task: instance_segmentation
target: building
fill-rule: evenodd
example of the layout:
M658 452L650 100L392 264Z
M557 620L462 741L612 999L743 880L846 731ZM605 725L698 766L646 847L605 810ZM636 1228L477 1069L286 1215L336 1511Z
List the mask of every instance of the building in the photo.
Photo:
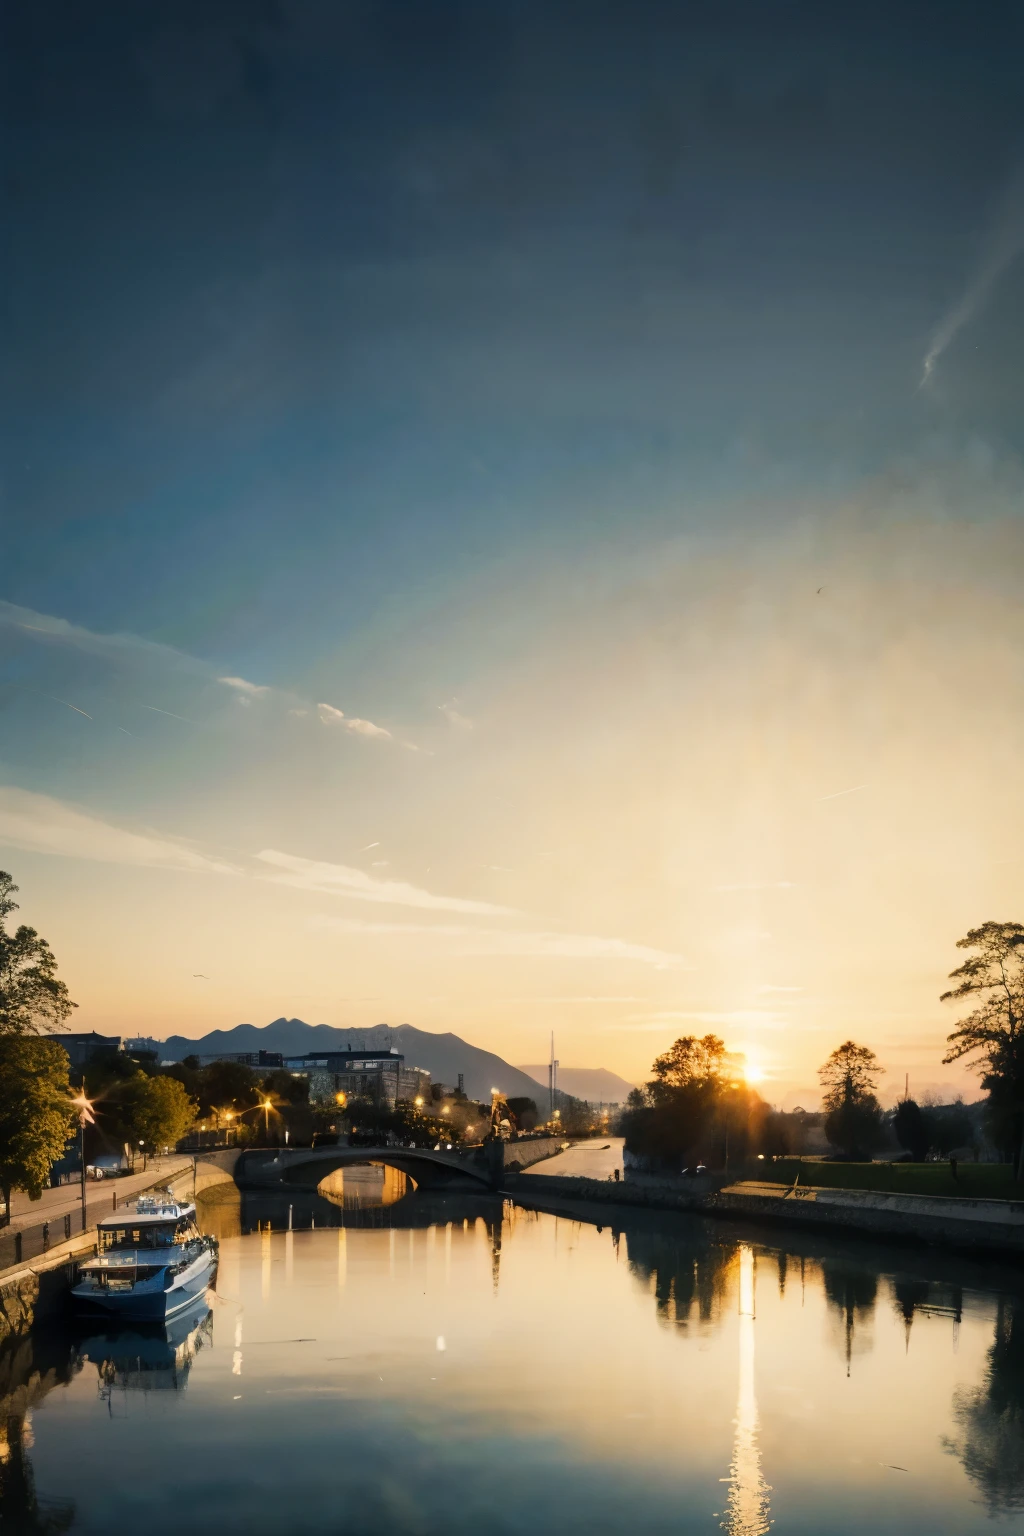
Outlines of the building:
M199 1055L195 1058L202 1068L218 1062L232 1062L254 1069L268 1071L281 1068L283 1064L283 1057L281 1053L260 1050L253 1052L224 1052Z
M132 1055L151 1054L159 1058L163 1042L147 1036L125 1038L123 1045L124 1051Z
M86 1065L92 1057L99 1055L116 1055L121 1049L121 1036L109 1037L94 1032L86 1032L53 1034L49 1038L59 1044L68 1054L71 1067L80 1069Z
M313 1105L337 1103L339 1093L348 1099L367 1099L393 1108L399 1099L414 1102L417 1098L428 1099L430 1092L430 1074L425 1068L405 1066L404 1056L395 1049L375 1051L354 1050L331 1052L284 1058L284 1067L295 1074L309 1077L310 1101Z

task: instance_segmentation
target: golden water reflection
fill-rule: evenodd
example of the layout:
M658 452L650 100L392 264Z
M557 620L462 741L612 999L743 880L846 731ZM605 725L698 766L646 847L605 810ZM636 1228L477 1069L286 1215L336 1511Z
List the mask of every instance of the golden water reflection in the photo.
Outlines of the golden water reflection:
M1024 1283L1016 1276L930 1254L786 1236L783 1245L705 1221L618 1211L612 1223L533 1211L493 1197L420 1197L394 1185L383 1223L348 1207L345 1182L335 1200L292 1192L242 1200L240 1237L223 1239L213 1318L159 1345L115 1329L71 1341L46 1372L36 1358L32 1403L9 1375L7 1453L0 1470L0 1529L56 1530L74 1507L85 1530L110 1530L130 1506L154 1536L176 1533L173 1468L211 1466L194 1531L244 1528L250 1536L295 1528L295 1488L302 1488L302 1532L336 1529L337 1466L343 1464L347 1528L395 1536L442 1528L452 1536L469 1536L528 1491L529 1528L540 1536L613 1536L632 1528L651 1536L766 1536L770 1526L840 1536L925 1530L938 1536L978 1536L998 1514L1005 1529L1024 1530ZM374 1170L372 1194L384 1194L383 1170Z

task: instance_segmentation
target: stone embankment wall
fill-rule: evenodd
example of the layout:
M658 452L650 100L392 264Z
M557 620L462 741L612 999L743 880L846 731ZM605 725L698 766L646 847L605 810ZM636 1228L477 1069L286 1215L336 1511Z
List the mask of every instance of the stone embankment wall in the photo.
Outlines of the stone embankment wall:
M33 1323L63 1309L67 1301L67 1293L74 1281L78 1261L93 1254L96 1247L95 1227L69 1241L53 1247L46 1256L0 1276L0 1343L11 1337L26 1333ZM197 1192L231 1180L238 1152L235 1148L198 1158L195 1167L195 1187ZM183 1197L192 1195L193 1169L189 1164L164 1180L163 1185Z
M514 1180L515 1197L543 1207L564 1200L662 1210L686 1211L718 1218L747 1219L860 1234L888 1240L910 1241L1007 1256L1024 1256L1024 1203L928 1196L907 1196L865 1191L822 1189L787 1190L780 1186L756 1183L727 1184L723 1179L686 1181L632 1175L620 1182L549 1176L534 1180L528 1174Z
M534 1139L527 1139L505 1142L504 1147L504 1168L506 1173L521 1171L539 1162L557 1155L569 1145L566 1141L548 1137Z

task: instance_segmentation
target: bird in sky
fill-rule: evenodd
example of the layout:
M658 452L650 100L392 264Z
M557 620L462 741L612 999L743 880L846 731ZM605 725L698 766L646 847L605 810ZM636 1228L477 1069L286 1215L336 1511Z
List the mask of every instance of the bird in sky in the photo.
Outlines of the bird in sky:
M211 979L203 973L193 973L193 979Z
M820 595L824 588L820 586L817 590L817 594Z

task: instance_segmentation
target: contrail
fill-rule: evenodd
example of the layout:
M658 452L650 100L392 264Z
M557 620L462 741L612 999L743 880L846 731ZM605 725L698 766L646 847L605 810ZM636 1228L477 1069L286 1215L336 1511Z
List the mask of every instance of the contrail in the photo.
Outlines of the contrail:
M60 699L55 696L46 696L59 703L92 721L93 717L67 701Z
M859 791L868 787L867 783L859 785L823 796L817 798L818 803L842 797Z
M919 390L930 382L939 359L959 332L986 303L995 284L1024 248L1024 172L1018 171L1010 182L982 244L979 260L967 282L960 298L944 316L933 333L924 361Z

